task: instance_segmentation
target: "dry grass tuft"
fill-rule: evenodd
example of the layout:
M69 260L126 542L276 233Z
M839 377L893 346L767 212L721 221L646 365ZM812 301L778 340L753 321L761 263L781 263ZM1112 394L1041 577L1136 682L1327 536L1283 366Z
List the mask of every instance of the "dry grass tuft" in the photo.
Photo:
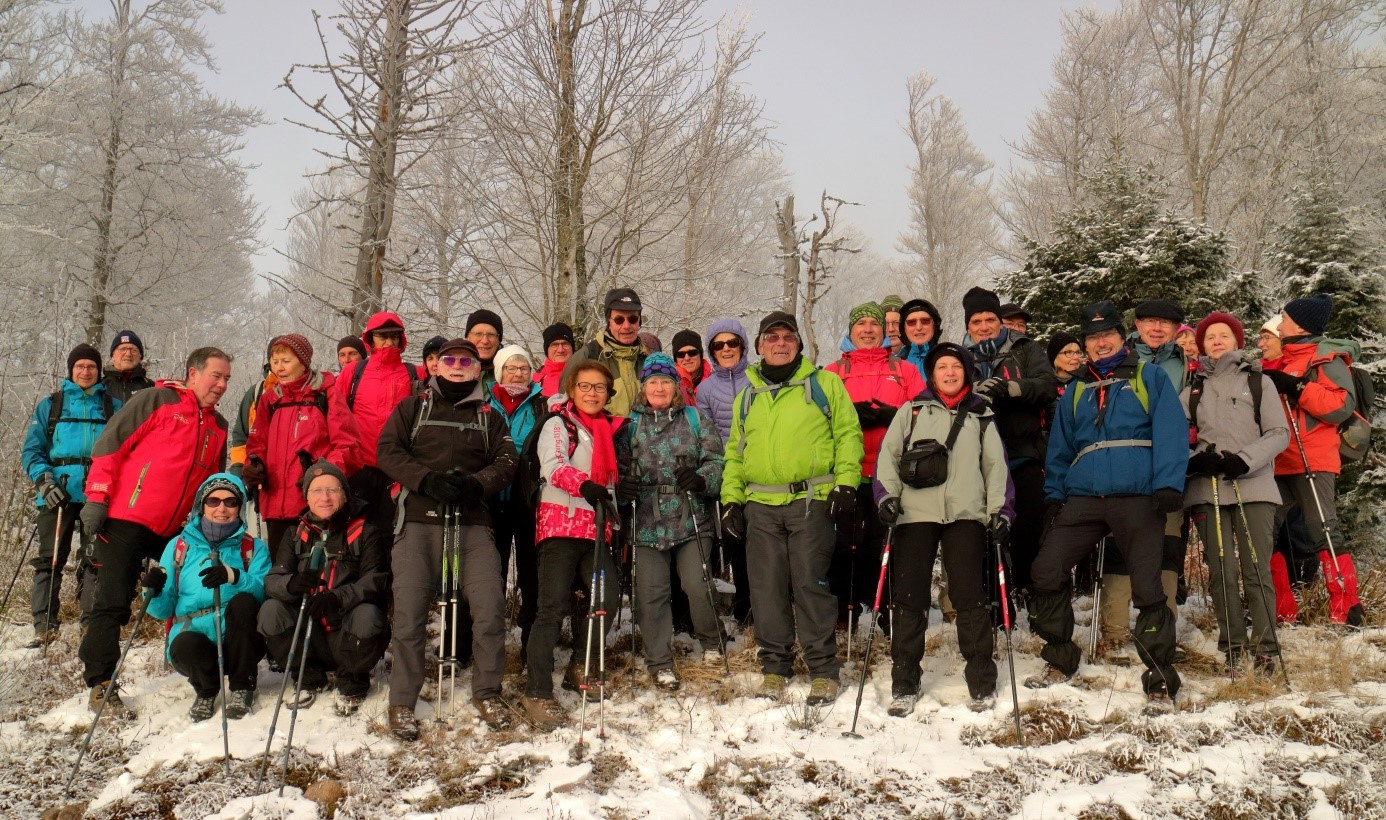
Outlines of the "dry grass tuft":
M1022 722L1026 746L1044 745L1081 739L1097 731L1101 725L1088 719L1077 710L1070 710L1060 703L1042 703L1022 707ZM968 746L996 745L1001 746L1019 746L1013 719L1009 719L998 725L964 728L959 738Z
M1363 751L1376 750L1386 743L1386 728L1379 720L1370 722L1348 713L1327 711L1304 715L1281 710L1258 710L1238 713L1234 719L1234 725L1254 735L1269 736L1313 746L1329 746L1344 750Z
M1076 820L1133 820L1132 816L1125 811L1120 805L1110 800L1097 803L1093 803L1079 812L1076 816Z

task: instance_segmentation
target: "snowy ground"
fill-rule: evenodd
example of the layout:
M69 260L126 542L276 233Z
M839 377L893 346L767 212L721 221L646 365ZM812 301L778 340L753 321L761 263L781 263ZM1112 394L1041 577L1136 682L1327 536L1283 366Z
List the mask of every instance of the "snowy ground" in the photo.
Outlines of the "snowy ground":
M1000 697L993 713L970 712L952 626L930 628L923 699L914 715L900 720L885 715L890 693L886 641L878 639L855 740L842 735L851 723L860 648L843 673L844 695L827 709L806 708L807 682L798 677L781 703L750 697L760 684L751 648L738 640L730 679L716 666L683 662L684 691L657 695L623 652L613 655L614 696L606 710L606 740L594 739L595 709L588 708L588 757L575 761L576 727L545 735L526 727L495 734L479 723L462 686L452 724L435 724L432 703L420 704L426 735L418 745L399 745L384 732L385 690L377 683L359 716L335 718L326 697L304 712L296 727L289 786L277 797L288 710L282 712L266 785L255 787L279 676L262 669L257 706L248 718L231 723L232 777L222 775L220 719L192 725L186 715L193 694L182 678L163 669L158 638L136 642L122 686L139 719L119 724L104 718L68 799L61 790L89 721L75 653L76 630L70 625L47 654L21 648L28 627L6 626L0 641L0 800L6 817L38 817L42 811L88 800L87 817L308 818L331 815L300 790L323 779L340 780L347 795L332 807L337 817L578 818L797 817L1386 817L1386 636L1374 631L1347 637L1308 625L1282 632L1294 692L1256 680L1227 681L1212 659L1216 645L1197 626L1208 621L1200 603L1190 601L1179 637L1192 653L1177 714L1144 717L1138 668L1084 665L1075 684L1019 693L1028 745L1017 745L1004 655ZM1017 677L1039 671L1038 641L1022 629L1017 635ZM1079 642L1085 645L1090 602L1079 598ZM521 680L512 645L510 684ZM577 698L560 693L576 722Z

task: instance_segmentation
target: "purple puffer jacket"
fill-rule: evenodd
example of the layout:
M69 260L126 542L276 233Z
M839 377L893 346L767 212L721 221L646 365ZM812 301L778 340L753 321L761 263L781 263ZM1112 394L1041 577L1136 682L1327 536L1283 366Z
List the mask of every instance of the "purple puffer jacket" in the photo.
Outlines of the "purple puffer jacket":
M706 359L711 365L712 373L700 383L697 392L697 407L709 416L715 423L724 444L729 438L736 395L750 384L745 374L750 353L750 341L741 323L735 319L728 318L719 320L712 325L705 334ZM717 365L715 356L709 351L712 340L721 333L733 333L739 336L743 343L743 354L741 360L730 369Z

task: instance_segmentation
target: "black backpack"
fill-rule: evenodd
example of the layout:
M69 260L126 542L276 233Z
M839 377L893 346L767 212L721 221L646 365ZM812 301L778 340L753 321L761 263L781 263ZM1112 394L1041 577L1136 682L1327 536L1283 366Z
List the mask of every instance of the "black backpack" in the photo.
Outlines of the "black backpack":
M61 412L65 409L63 392L60 388L50 396L50 408L46 428L46 438L51 449L57 425L62 422L105 425L114 414L113 397L107 392L102 390L102 418L98 419L67 417L63 416ZM91 459L88 457L76 459L60 459L64 464L71 463L79 463L85 466L91 464ZM52 466L62 466L60 463Z
M515 477L512 486L512 498L520 501L531 509L537 508L542 487L546 483L542 477L538 452L538 441L540 434L549 420L557 416L565 426L569 439L568 454L570 458L577 448L578 432L576 424L568 416L551 408L537 421L520 449Z

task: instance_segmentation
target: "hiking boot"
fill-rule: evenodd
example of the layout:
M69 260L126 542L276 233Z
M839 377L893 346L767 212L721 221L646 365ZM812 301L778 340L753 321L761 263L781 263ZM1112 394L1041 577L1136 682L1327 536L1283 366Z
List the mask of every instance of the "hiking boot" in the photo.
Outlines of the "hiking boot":
M1361 603L1352 606L1346 614L1346 625L1354 630L1358 630L1362 629L1365 623L1365 611Z
M1183 664L1189 661L1188 651L1181 646L1176 645L1173 651L1171 659L1171 663L1176 664Z
M1158 715L1169 714L1175 711L1175 704L1173 699L1161 686L1159 689L1153 690L1147 694L1148 700L1144 712L1148 715Z
M208 696L197 695L188 713L190 718L193 722L200 722L211 718L215 713L216 695Z
M419 725L415 715L414 709L408 706L390 706L388 712L388 722L390 733L396 738L402 741L409 742L417 741L420 735Z
M671 692L677 691L681 687L681 682L672 668L664 668L656 671L653 677L655 686L663 690Z
M914 710L919 696L916 692L915 694L898 694L893 697L887 711L888 715L894 717L904 717L910 715Z
M1117 666L1125 667L1134 665L1139 660L1138 654L1133 646L1125 641L1118 642L1101 642L1099 655L1105 663Z
M578 663L570 663L565 669L561 685L563 689L575 692L581 692L584 678L583 665Z
M495 696L472 700L481 720L491 729L495 731L504 731L513 727L513 714L510 708L501 697Z
M359 710L365 699L365 695L348 695L339 691L335 694L334 701L334 710L337 716L342 717L349 717L355 714Z
M1065 673L1056 666L1047 663L1042 673L1025 678L1024 685L1029 689L1043 689L1054 685L1066 683L1073 678L1072 674Z
M536 728L542 731L548 732L566 725L568 717L565 711L556 699L552 698L533 697L525 696L521 702L525 715L530 723Z
M996 702L995 693L971 698L969 705L969 709L976 713L982 713L992 711Z
M816 678L811 681L810 691L805 702L811 706L825 705L833 702L839 694L840 686L837 680L826 678Z
M720 664L725 656L719 648L715 647L704 650L702 660L705 663Z
M956 612L951 610L942 612L942 621L949 624L955 623L957 616Z
M758 696L763 698L772 699L778 699L782 697L787 687L788 680L785 676L773 673L768 673L764 675L761 689Z
M251 712L255 697L255 689L242 689L240 690L230 690L225 708L225 713L228 719L240 719Z
M136 714L123 703L118 684L107 681L91 688L88 701L89 709L95 714L101 711L103 699L106 703L106 714L114 714L126 718L133 718Z
M36 629L33 639L25 645L25 648L32 649L42 648L53 642L58 637L58 630Z
M1274 656L1265 654L1255 656L1253 663L1253 668L1255 673L1266 677L1273 677L1276 671L1276 661Z

